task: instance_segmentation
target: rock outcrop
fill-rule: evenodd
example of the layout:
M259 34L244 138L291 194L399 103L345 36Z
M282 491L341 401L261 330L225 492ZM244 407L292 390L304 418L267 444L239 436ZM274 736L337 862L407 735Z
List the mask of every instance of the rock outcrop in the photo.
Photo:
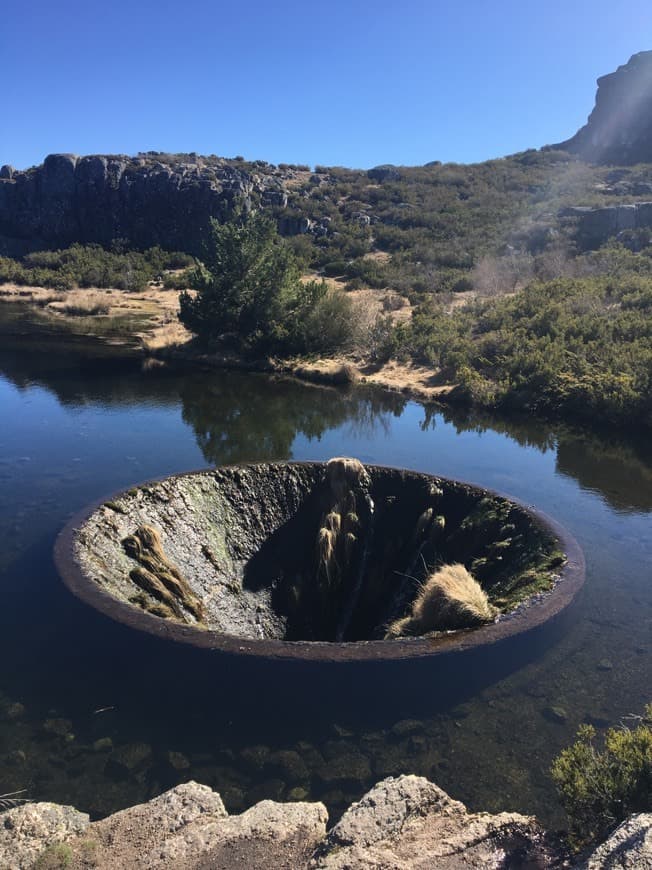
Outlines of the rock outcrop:
M652 202L629 203L600 208L580 207L569 207L562 210L559 216L563 219L573 219L577 221L577 229L576 238L581 249L593 249L597 248L610 238L629 230L652 229Z
M89 816L71 807L45 803L26 804L0 814L0 867L10 870L29 870L45 850L83 834L90 824Z
M652 161L652 50L634 54L627 64L621 66L614 72L599 78L595 106L586 124L572 138L553 147L575 153L585 160L598 163L627 165Z
M88 817L71 808L41 803L29 804L0 815L0 866L5 870L26 870L33 867L65 867L71 870L92 867L102 870L162 870L173 867L177 870L252 870L256 868L291 868L306 867L314 851L326 834L327 811L322 803L302 803L282 804L266 800L237 816L228 816L219 795L206 786L189 781L144 804L118 812L100 821L89 824Z
M179 786L142 805L130 808L89 825L88 817L70 808L47 804L27 805L0 815L0 866L6 870L62 866L75 870L90 866L103 870L165 870L226 870L268 868L325 870L329 868L424 868L555 867L560 861L555 845L532 818L516 814L474 814L424 778L413 776L385 779L346 812L337 825L326 835L327 811L322 803L281 803L265 800L239 815L228 816L219 796L208 787L191 782Z
M311 862L311 870L370 870L374 868L391 868L395 870L412 870L436 868L491 868L520 866L537 867L554 867L559 861L559 853L533 818L513 813L501 813L497 815L469 813L463 804L452 799L442 790L422 777L403 776L396 779L390 778L378 784L357 803L353 804L331 831Z
M581 866L581 870L652 870L652 813L641 813L632 816L620 825L611 835L606 842L597 848Z
M41 165L21 172L8 165L0 168L0 253L18 254L30 249L52 248L78 242L108 244L120 238L132 246L145 248L156 245L195 253L200 233L212 216L222 221L237 207L246 209L253 205L284 207L287 203L286 183L294 174L292 169L283 170L263 162L246 164L215 157L200 157L196 155L169 155L149 152L135 157L120 155L93 155L80 157L70 154L50 154Z
M495 868L567 868L575 866L580 870L645 870L652 867L652 813L633 816L616 829L609 839L578 865L571 864L556 838L544 832L534 818L514 813L469 813L464 805L424 778L411 775L385 779L345 812L340 821L326 834L328 814L323 803L280 803L265 799L239 815L228 816L220 796L207 786L192 782L184 783L142 805L132 807L93 823L75 809L48 803L28 804L0 814L0 866L5 870L27 870L34 867L65 867L71 870L93 867L102 870L252 870L263 868L315 870L464 870Z

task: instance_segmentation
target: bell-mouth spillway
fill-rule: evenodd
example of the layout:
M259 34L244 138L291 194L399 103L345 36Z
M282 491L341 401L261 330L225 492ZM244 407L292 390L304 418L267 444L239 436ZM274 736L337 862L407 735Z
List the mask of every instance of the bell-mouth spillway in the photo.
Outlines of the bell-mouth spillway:
M347 458L328 461L242 464L182 474L133 487L83 511L63 529L55 545L55 562L65 583L75 595L104 614L135 629L197 647L248 656L329 661L396 660L466 650L501 642L541 626L568 606L585 579L584 557L575 539L553 519L508 497L465 482L408 470L363 464Z

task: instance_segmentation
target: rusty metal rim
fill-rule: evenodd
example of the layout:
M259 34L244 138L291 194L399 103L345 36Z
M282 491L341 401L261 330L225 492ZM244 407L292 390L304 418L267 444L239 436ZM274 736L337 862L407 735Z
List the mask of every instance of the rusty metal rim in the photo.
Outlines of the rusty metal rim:
M552 517L514 497L464 480L382 465L365 463L365 467L398 471L406 475L430 478L468 487L480 492L505 499L523 508L532 518L555 536L567 558L553 589L520 606L494 623L476 629L429 638L359 641L342 643L319 641L285 641L273 639L249 639L171 622L149 614L110 595L82 571L74 556L75 539L80 527L100 505L125 493L125 489L95 501L74 515L58 535L54 548L55 565L66 587L78 598L113 620L163 639L184 643L199 648L267 659L290 659L304 661L340 662L387 661L426 657L464 651L495 644L537 628L557 615L571 603L585 580L585 562L583 552L575 538ZM320 465L324 462L275 462L239 463L202 469L149 480L127 489L151 486L166 479L205 474L224 468L266 466L278 464L293 466Z

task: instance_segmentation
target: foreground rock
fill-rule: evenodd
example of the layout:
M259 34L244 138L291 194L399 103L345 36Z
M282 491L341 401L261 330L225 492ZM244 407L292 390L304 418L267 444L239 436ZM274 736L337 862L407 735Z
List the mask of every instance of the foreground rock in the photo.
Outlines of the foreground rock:
M326 832L327 812L322 803L281 804L265 800L238 816L228 816L220 796L207 786L189 782L172 789L147 803L118 812L100 821L89 824L88 816L71 808L42 803L27 805L0 815L0 867L4 870L27 870L32 867L81 869L90 866L106 870L161 870L173 867L177 870L231 870L235 868L284 868L305 867Z
M74 870L91 867L101 870L249 870L279 868L286 870L406 870L414 868L449 870L476 868L558 868L570 866L555 839L543 831L534 818L514 813L469 813L465 806L422 777L404 776L384 780L348 809L340 821L326 835L327 811L322 803L279 803L265 799L240 815L228 816L219 795L206 786L191 782L178 786L147 803L117 813L93 824L74 808L44 803L28 805L0 814L0 867L4 870L21 870L65 867ZM582 870L606 870L610 868L652 868L652 815L641 814L628 820L581 865Z
M620 825L604 843L596 849L582 866L581 870L652 870L652 813L643 813L632 816Z
M376 785L361 801L351 806L320 847L310 866L316 870L354 870L366 868L429 868L491 868L520 866L537 867L552 867L559 864L559 856L534 818L512 813L502 813L497 815L468 813L464 805L452 799L442 790L422 777L403 776L396 779L390 778Z
M47 803L25 804L0 814L0 867L10 870L27 870L32 867L41 854L49 847L84 833L89 825L89 816L71 807Z

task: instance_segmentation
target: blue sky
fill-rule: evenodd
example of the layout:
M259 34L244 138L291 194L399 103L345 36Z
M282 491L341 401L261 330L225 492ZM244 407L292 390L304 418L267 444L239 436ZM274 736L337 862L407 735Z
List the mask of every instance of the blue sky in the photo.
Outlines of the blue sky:
M652 49L652 6L648 0L545 0L458 0L454 2L343 0L321 3L187 0L180 2L67 0L5 3L0 22L0 69L3 94L0 116L0 162L23 168L40 162L48 152L133 153L142 150L188 151L282 162L369 167L380 163L421 164L431 160L474 162L562 140L583 124L595 101L596 77L612 71L637 51Z

